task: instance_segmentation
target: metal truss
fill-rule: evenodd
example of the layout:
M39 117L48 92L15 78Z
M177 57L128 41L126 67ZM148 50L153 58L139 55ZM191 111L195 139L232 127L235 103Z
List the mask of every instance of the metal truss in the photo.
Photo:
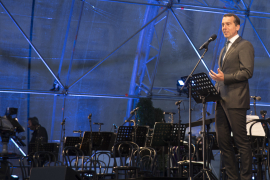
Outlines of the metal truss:
M213 7L209 6L205 0L197 1L191 1L187 4L183 3L179 0L166 0L154 1L157 3L148 3L153 1L146 2L141 0L141 2L124 0L99 0L102 1L121 3L125 3L137 5L143 5L157 7L157 8L164 7L164 9L154 17L145 22L143 26L110 53L98 62L75 81L69 84L69 76L72 65L74 52L76 48L76 39L74 40L72 56L71 56L68 74L66 80L66 84L63 84L61 80L61 71L63 59L67 41L67 37L69 32L71 19L75 0L72 1L70 12L62 54L57 75L53 72L47 63L31 41L23 31L12 15L0 0L0 4L7 14L17 27L26 40L55 79L56 83L55 84L60 87L61 91L43 91L19 89L0 89L0 93L19 93L32 94L53 95L56 101L57 96L64 96L64 99L69 96L84 97L111 98L134 99L145 97L150 97L153 99L164 99L171 100L182 99L175 93L177 92L175 87L154 87L155 76L159 60L160 53L162 46L163 38L166 27L167 20L170 12L171 16L175 18L180 27L193 48L195 53L200 57L199 53L188 36L180 21L176 15L175 11L188 11L223 14L231 12L240 15L240 17L244 17L244 22L248 21L251 25L253 29L268 55L270 58L270 54L263 41L256 30L249 17L263 18L270 19L270 13L266 12L250 11L253 0L249 5L245 4L243 0L238 1L232 0L222 0L225 2L235 3L227 8ZM153 22L159 23L164 22L163 34L159 41L159 46L154 46L148 41L150 47L156 49L157 53L154 57L145 57L145 64L139 68L142 70L138 75L139 58L134 61L133 75L131 80L129 94L125 96L114 94L102 94L80 93L70 93L70 89L77 83L93 71L113 54L122 47L136 35L143 32L149 25L154 27ZM76 35L78 34L80 26L81 17L83 10L85 0L81 0L81 8L77 26ZM152 74L148 72L147 64L155 59L155 66ZM147 74L149 84L144 82L144 75ZM156 20L166 13L166 15L158 22ZM142 50L138 44L137 53L140 54L141 49ZM141 45L143 39L137 43ZM207 66L204 64L205 68L209 70ZM146 95L141 95L142 91ZM130 105L127 109L131 109ZM65 102L63 101L63 107ZM63 112L63 118L64 116L64 110Z
M241 0L241 3L236 3L236 1L230 1L231 6L233 4L234 9L223 8L213 7L209 7L205 1L202 2L206 5L193 5L187 4L173 3L173 1L167 1L163 4L161 3L157 5L150 3L148 5L155 6L163 6L172 12L173 16L174 17L190 43L198 57L200 57L200 55L195 47L193 43L188 36L180 21L176 15L174 11L177 10L193 11L211 13L220 13L218 14L232 13L237 14L244 17L244 22L242 26L242 30L241 35L243 35L246 22L248 20L257 36L264 48L269 57L269 53L267 49L252 23L249 17L264 18L270 18L270 13L265 12L249 11L253 1L252 0L249 6L248 6ZM163 38L161 38L160 44L157 48L149 42L149 46L157 51L156 55L152 57L148 57L148 58L144 63L144 70L142 74L138 74L140 81L135 85L139 89L137 93L140 94L143 92L153 99L155 99L151 96L155 95L154 90L159 94L164 91L168 94L173 94L177 97L177 92L175 88L161 87L153 87L155 74L151 76L148 70L147 63L155 59L156 59L156 65L155 63L154 73L156 73L156 70L161 49L160 45L162 45ZM146 3L141 3L129 1L117 0L113 0L112 2L126 3L130 3L142 5L147 5ZM212 61L213 66L215 66L218 55L217 51L214 52L214 57ZM143 81L145 74L149 81L149 85L145 84ZM127 113L132 110L131 104L133 103L129 102L127 108ZM221 49L220 43L217 43L215 49ZM208 72L209 70L208 68L202 59L202 62L205 67ZM225 38L220 37L218 42L224 41ZM168 14L164 17L168 18ZM131 81L131 84L134 83L134 81ZM134 87L132 85L129 87ZM166 24L163 26L166 27ZM164 34L165 27L163 32ZM221 36L221 32L219 36ZM133 92L135 92L135 88ZM110 1L112 0L105 0Z

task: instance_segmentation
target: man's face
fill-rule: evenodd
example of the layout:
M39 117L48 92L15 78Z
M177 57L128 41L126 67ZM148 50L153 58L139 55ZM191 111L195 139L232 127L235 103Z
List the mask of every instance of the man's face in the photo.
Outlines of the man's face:
M223 17L222 22L222 30L225 38L230 39L235 36L240 28L240 25L235 25L234 20L235 18L232 16L228 17Z
M30 130L35 130L35 126L33 126L31 120L28 120L28 128L32 129Z

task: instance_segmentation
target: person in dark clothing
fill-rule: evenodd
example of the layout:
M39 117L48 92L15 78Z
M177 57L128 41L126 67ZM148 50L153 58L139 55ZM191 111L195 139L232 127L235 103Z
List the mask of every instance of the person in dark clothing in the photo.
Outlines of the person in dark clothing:
M32 133L32 139L31 137L30 143L48 143L48 137L46 129L39 124L39 121L37 117L32 117L28 118L28 127L35 132Z
M219 67L216 74L212 69L209 74L212 79L216 82L215 86L220 94L222 100L217 101L216 104L215 122L217 134L217 140L221 154L222 160L225 166L227 175L229 180L252 180L252 155L250 143L247 135L246 124L246 114L248 109L250 109L250 104L249 79L252 78L254 69L254 49L252 44L238 35L238 32L240 28L240 18L234 14L229 13L224 15L222 21L222 29L224 37L228 39L220 54L218 63ZM240 174L238 168L235 153L233 146L231 132L233 132L233 140L240 153L241 163Z
M39 124L39 121L37 117L32 117L28 118L28 128L33 131L31 140L30 140L28 148L29 159L32 163L36 162L33 160L33 153L38 152L39 150L39 146L40 146L45 143L48 143L48 137L46 129ZM34 165L35 166L42 167L45 163L47 159L46 158L46 157L41 156L39 157L38 158L38 164ZM34 146L34 150L33 148Z

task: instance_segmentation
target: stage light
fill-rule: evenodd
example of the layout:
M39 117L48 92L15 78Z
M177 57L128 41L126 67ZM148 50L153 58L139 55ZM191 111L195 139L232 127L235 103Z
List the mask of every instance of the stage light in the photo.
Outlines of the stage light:
M182 79L178 79L180 80L177 80L177 93L178 91L180 95L183 94L183 93L188 95L188 91L187 87L184 87L181 93L181 89L184 85L184 81Z

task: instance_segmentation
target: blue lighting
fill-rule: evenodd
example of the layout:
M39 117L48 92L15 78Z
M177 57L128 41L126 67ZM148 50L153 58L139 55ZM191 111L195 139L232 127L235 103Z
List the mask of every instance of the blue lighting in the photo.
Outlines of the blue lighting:
M24 152L13 139L12 137L11 140L14 144L20 151L25 157L26 155Z
M266 103L260 102L262 103L256 103L256 106L263 107L269 107L270 105L270 103ZM252 103L250 103L250 106L254 106L254 104Z
M178 23L183 32L190 43L195 52L199 58L201 57L199 53L191 40L187 34L185 30L177 17L173 10L171 8L171 11L173 15ZM208 68L203 59L201 59L201 61L209 73L209 68Z
M263 107L269 107L270 105L270 103L256 103L256 106ZM252 106L255 104L251 103L249 104Z

